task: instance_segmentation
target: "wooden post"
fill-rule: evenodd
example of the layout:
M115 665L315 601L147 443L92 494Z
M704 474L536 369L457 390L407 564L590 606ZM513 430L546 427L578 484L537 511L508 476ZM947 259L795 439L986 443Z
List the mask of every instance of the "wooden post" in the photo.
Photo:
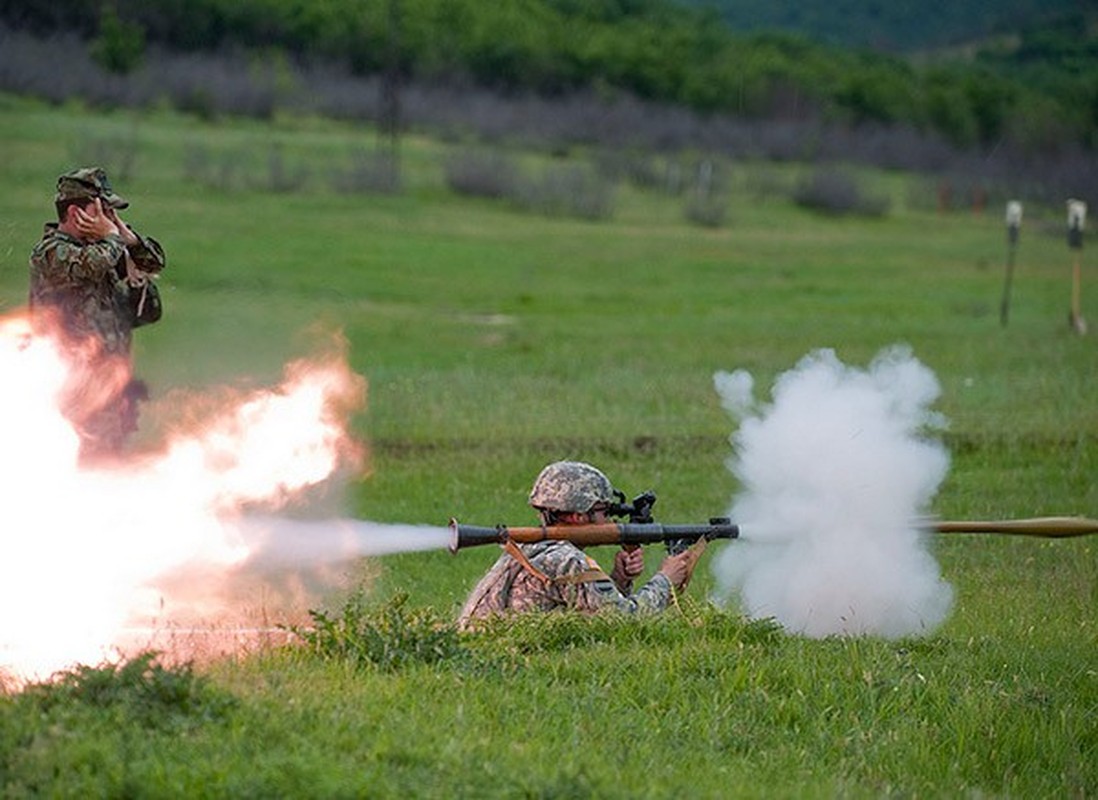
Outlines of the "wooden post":
M1012 200L1007 203L1006 212L1006 220L1008 240L1008 248L1004 289L1000 311L1001 324L1005 327L1008 321L1015 252L1018 240L1023 211L1021 201Z
M1070 198L1067 202L1068 212L1068 247L1074 251L1072 275L1071 306L1069 316L1069 322L1074 331L1080 335L1084 335L1087 330L1086 322L1082 315L1081 306L1081 255L1086 212L1086 202Z

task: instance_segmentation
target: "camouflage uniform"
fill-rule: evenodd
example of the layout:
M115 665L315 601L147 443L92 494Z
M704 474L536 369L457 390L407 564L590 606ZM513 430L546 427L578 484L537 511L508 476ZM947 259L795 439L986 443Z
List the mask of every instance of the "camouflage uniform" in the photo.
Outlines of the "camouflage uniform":
M671 596L671 583L665 575L657 573L640 589L629 595L623 595L607 574L578 547L567 541L545 541L519 547L531 566L543 575L537 574L507 553L503 554L472 591L458 619L460 627L467 628L473 620L505 612L548 611L556 609L571 609L591 613L610 608L629 613L663 611L669 603Z
M36 320L52 331L60 331L63 343L74 360L74 380L79 383L100 382L100 386L70 386L66 411L80 432L86 452L117 451L135 426L135 405L143 390L131 380L132 315L129 311L132 287L128 279L127 257L135 270L148 275L159 273L165 266L164 251L156 240L138 235L137 243L127 246L120 236L110 235L101 241L84 241L59 229L58 223L46 223L42 237L31 252L29 267L30 277L29 304ZM55 201L99 197L103 204L123 209L129 204L113 192L102 169L86 168L60 176Z

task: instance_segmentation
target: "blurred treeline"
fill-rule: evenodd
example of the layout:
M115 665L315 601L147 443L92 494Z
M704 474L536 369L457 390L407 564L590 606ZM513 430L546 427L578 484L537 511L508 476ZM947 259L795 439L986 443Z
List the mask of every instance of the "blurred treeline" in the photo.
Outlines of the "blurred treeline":
M67 32L92 44L97 62L114 74L136 69L150 46L182 53L258 51L276 52L296 65L335 65L358 77L383 76L391 83L476 87L513 95L559 98L586 91L608 99L623 95L695 111L758 120L820 120L834 124L902 127L965 148L991 148L1006 143L1034 153L1064 147L1098 147L1098 44L1093 13L1078 12L958 55L919 60L827 45L793 34L736 34L714 10L683 6L667 0L237 0L112 0L104 5L77 0L0 0L0 21L11 30L45 37Z
M678 0L688 5L714 8L734 29L742 31L781 30L802 33L816 40L844 46L867 47L894 53L911 53L967 44L1067 20L1070 13L1084 7L1078 0L958 0L929 4L924 0L891 0L887 3L862 0Z

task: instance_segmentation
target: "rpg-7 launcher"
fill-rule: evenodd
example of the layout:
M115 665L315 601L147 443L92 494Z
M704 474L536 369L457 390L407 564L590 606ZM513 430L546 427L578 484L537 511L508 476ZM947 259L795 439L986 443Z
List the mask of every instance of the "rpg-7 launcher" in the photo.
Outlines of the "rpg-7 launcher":
M665 525L652 521L651 509L656 499L652 492L647 492L634 499L632 504L625 503L625 496L619 493L619 502L611 506L608 512L609 516L628 517L630 521L623 523L616 522L528 527L480 527L460 524L454 519L450 520L451 536L450 551L454 553L463 548L493 543L504 544L509 541L519 544L526 544L549 540L568 541L580 547L615 544L626 545L640 545L664 542L672 555L682 551L700 539L733 539L738 537L740 529L726 518L712 518L706 525Z
M453 518L450 523L451 534L450 551L454 553L467 547L511 541L521 545L549 540L568 541L580 547L614 544L639 545L661 542L685 542L687 547L701 539L733 539L739 536L739 528L725 519L714 519L705 525L665 525L657 523L598 523L579 525L524 527L480 527L460 524Z

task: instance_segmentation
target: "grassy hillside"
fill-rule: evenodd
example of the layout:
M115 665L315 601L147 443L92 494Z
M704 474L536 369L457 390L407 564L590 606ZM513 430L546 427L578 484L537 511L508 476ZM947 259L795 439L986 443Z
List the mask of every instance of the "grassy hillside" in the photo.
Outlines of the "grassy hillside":
M323 178L370 134L358 127L308 118L205 123L169 112L107 114L4 97L0 99L0 312L19 308L26 292L26 255L48 215L55 175L129 141L134 159L117 188L134 202L126 217L166 246L165 319L138 335L136 359L154 394L141 436L155 441L170 390L271 381L286 360L307 350L310 325L343 329L353 365L369 380L369 404L353 425L370 447L370 470L348 487L348 512L373 521L442 524L452 515L472 524L530 521L524 494L541 465L556 458L583 458L602 465L626 491L657 490L661 520L698 521L725 510L738 487L725 466L734 424L720 407L711 382L714 371L749 368L763 390L808 352L829 346L847 363L863 365L884 347L904 342L938 377L952 463L931 511L947 518L1009 517L1098 511L1098 424L1093 401L1098 348L1066 326L1072 257L1064 241L1061 209L1027 205L1009 326L998 322L1007 241L999 210L937 212L909 202L918 181L902 173L859 173L864 185L891 199L890 213L875 217L822 215L796 205L773 187L794 185L808 171L796 165L718 164L729 189L726 222L710 229L684 219L684 198L618 182L609 219L597 221L523 213L501 200L461 198L446 187L446 161L458 146L413 136L402 141L402 193L337 194ZM943 628L926 637L806 639L708 606L713 546L683 603L656 621L542 619L462 638L447 626L471 585L497 554L490 549L380 557L362 565L366 628L391 653L410 655L422 639L437 656L388 663L305 648L270 648L186 670L106 669L79 674L60 687L0 698L0 774L11 796L29 795L795 797L921 795L1088 796L1098 788L1095 675L1098 556L1091 538L1058 541L960 536L935 541L932 551L958 600ZM312 178L272 192L272 152ZM1085 250L1083 316L1098 324L1098 288ZM511 151L507 154L533 171L583 159ZM238 169L225 185L195 167L195 151ZM335 618L354 612L335 591L320 603Z

